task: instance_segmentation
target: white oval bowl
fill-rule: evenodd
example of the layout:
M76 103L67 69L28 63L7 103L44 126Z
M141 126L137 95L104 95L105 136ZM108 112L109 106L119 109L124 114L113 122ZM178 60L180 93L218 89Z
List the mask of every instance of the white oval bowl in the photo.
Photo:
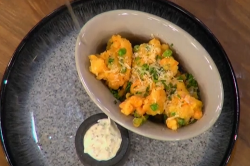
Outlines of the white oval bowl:
M168 141L174 141L188 139L203 133L211 127L216 121L220 115L223 104L224 95L223 92L223 87L220 75L215 64L207 52L199 42L178 26L166 20L154 15L142 12L131 10L114 10L97 15L86 23L81 30L76 43L75 52L75 56L77 71L81 81L86 91L90 97L101 110L117 123L131 131L149 138ZM131 37L138 36L142 37L148 41L154 36L161 39L162 42L167 43L173 43L176 51L178 55L177 59L184 68L195 77L198 83L201 94L201 99L204 105L203 110L204 114L202 118L195 123L181 128L176 131L172 131L165 126L148 121L138 128L134 127L132 121L133 117L123 115L120 111L119 104L114 104L114 98L107 87L101 81L97 80L93 74L89 70L90 63L88 56L92 54L100 53L98 47L106 43L110 37L115 34L119 34L123 37Z

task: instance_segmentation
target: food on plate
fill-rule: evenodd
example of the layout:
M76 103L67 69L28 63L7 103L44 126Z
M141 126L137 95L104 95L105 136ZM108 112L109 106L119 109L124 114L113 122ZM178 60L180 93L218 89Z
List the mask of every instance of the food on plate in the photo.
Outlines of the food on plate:
M181 127L194 123L198 119L202 118L203 114L202 110L203 104L200 98L198 84L194 77L190 74L182 70L179 63L174 57L175 53L172 44L162 44L159 39L153 38L147 43L143 43L139 45L132 46L129 40L123 38L119 35L113 35L108 42L106 51L105 51L99 55L90 55L90 71L100 80L104 80L115 98L121 101L120 108L122 113L127 116L132 115L134 116L133 123L135 127L138 127L149 119L156 120L165 123L168 128L172 130L176 130Z
M122 86L129 81L131 73L131 69L132 55L133 55L131 43L126 39L118 35L115 35L111 37L111 38L108 42L107 48L104 52L99 55L90 55L89 57L91 65L90 67L90 71L94 74L96 75L97 79L101 80L105 80L109 88L116 90Z

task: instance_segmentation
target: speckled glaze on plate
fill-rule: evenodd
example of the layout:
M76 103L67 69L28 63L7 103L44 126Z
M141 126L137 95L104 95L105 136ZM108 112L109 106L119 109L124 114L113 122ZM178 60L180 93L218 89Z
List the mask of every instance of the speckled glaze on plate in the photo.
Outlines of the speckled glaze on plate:
M91 100L84 90L78 77L75 65L74 50L77 36L79 32L75 27L66 7L62 7L41 21L27 36L21 43L17 49L7 69L2 81L1 90L1 139L4 146L7 157L11 165L16 166L78 166L82 165L77 156L74 144L74 136L79 126L83 120L92 115L101 112ZM239 101L237 85L231 65L222 47L206 27L198 20L183 9L167 1L153 0L92 0L90 1L77 1L73 3L73 8L77 16L81 26L87 21L96 15L103 12L116 9L132 9L147 12L164 18L174 23L192 35L207 51L211 56L218 68L223 82L224 92L224 103L221 115L216 123L210 130L195 138L177 142L166 142L149 139L130 132L131 148L128 159L124 165L129 166L213 166L226 165L235 141L237 137L239 118Z

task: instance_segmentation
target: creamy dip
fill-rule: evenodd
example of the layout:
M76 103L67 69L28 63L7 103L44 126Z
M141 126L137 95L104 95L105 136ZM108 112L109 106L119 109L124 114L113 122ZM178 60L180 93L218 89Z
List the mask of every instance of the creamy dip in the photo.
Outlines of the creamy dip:
M121 134L119 130L116 125L111 125L110 119L99 119L98 122L89 128L84 137L84 153L88 153L91 157L99 161L104 160L109 160L113 158L116 154L120 147L122 141Z

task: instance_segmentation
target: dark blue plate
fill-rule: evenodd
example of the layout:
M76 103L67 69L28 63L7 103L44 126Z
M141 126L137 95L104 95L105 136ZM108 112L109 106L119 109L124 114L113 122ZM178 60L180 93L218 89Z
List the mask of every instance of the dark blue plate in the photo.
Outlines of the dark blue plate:
M37 24L23 40L16 50L3 78L1 88L1 140L10 165L17 166L61 166L82 165L75 150L74 137L78 127L86 118L100 112L98 108L91 100L83 88L78 77L75 66L74 51L76 39L78 33L66 7L62 6ZM240 110L238 90L234 72L225 52L219 42L206 26L191 14L180 7L168 1L156 0L80 0L72 3L73 7L81 26L94 16L103 12L116 9L132 9L147 12L169 20L183 29L194 37L209 53L217 66L222 79L224 91L224 103L221 115L213 127L204 133L192 139L176 142L166 142L154 140L130 133L131 149L127 160L124 165L131 166L144 166L148 165L157 166L175 166L192 165L213 166L226 165L230 157L237 136Z

